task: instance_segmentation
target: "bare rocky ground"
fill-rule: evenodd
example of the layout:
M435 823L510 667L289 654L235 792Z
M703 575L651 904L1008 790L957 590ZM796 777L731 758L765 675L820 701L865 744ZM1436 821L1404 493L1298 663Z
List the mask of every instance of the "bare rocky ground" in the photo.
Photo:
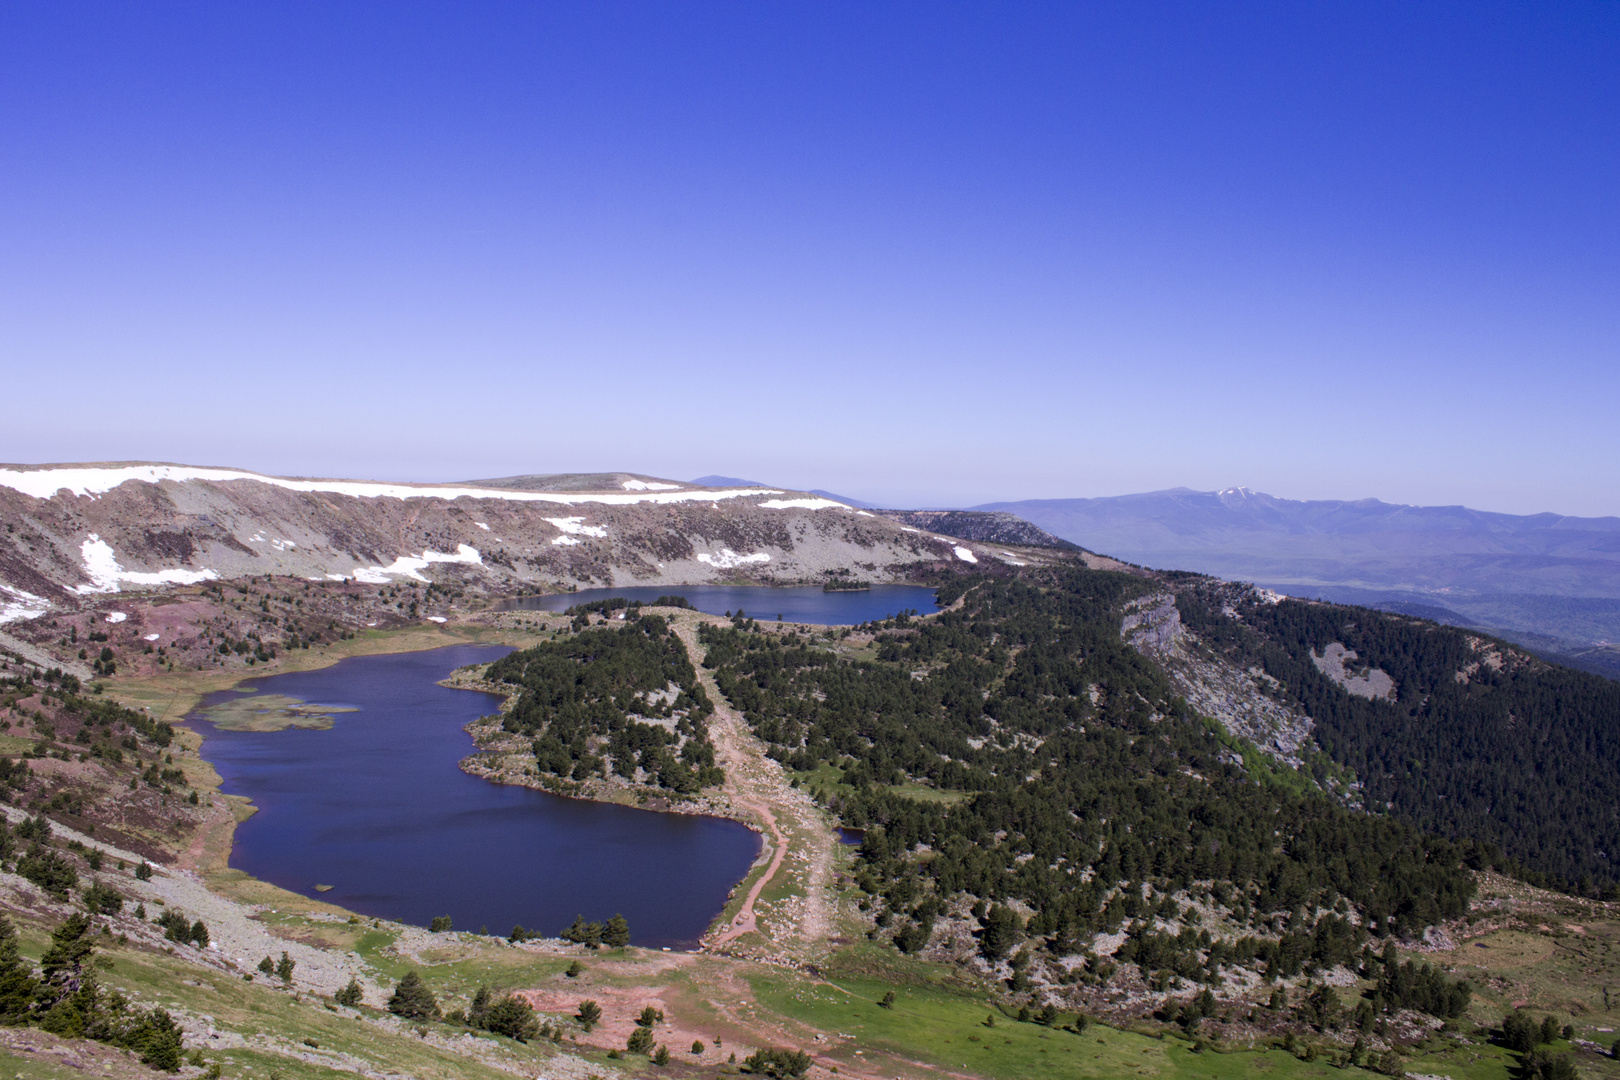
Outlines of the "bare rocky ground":
M1188 703L1201 714L1219 721L1229 734L1248 741L1293 769L1298 767L1309 744L1313 719L1272 696L1269 676L1258 669L1243 670L1209 650L1181 622L1173 594L1164 591L1134 601L1121 626L1126 642L1159 662Z

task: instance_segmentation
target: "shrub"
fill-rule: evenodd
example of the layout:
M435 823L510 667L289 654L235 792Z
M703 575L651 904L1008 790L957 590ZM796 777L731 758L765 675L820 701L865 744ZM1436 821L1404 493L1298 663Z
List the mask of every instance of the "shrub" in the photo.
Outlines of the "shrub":
M356 979L352 977L347 985L336 992L333 999L337 1004L352 1008L360 1005L363 999L363 989Z
M748 1056L743 1063L745 1071L775 1078L796 1077L804 1075L813 1063L809 1055L799 1051L780 1049L768 1049L758 1051Z
M142 1017L120 1041L138 1053L142 1062L162 1071L177 1071L183 1063L182 1050L182 1031L167 1012L161 1009L153 1009Z
M57 899L65 899L69 891L78 885L78 875L71 865L56 851L36 843L17 863L15 872Z
M188 920L184 912L174 908L168 908L154 922L165 930L165 939L180 944L195 944L199 947L207 947L210 939L206 925L200 919L194 923Z
M538 1024L532 1007L527 1000L519 996L509 994L490 1006L485 1014L483 1026L491 1032L525 1043L538 1034Z
M1578 1075L1571 1054L1556 1054L1544 1049L1536 1049L1524 1057L1521 1062L1521 1076L1527 1080L1576 1080Z
M110 915L120 913L124 900L121 894L111 887L100 883L94 883L82 892L82 898L87 908L94 912Z

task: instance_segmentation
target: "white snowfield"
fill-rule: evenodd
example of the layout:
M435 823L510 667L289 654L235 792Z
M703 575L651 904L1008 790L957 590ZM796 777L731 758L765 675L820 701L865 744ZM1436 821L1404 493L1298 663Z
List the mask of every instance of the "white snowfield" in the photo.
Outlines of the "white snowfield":
M582 535L604 539L607 535L607 528L600 526L583 525L584 517L566 517L562 518L545 518L544 520L566 534L575 535Z
M551 542L553 546L577 546L581 544L581 541L572 536L564 534L554 538Z
M128 613L115 611L108 613L105 617L105 622L113 624L121 623L127 620Z
M627 491L670 491L681 490L681 485L651 481L645 481L632 479L622 482L623 489Z
M728 548L723 548L718 555L712 555L708 553L701 553L696 556L697 561L714 567L718 569L730 569L741 565L765 563L770 561L770 556L765 553L756 553L748 555L741 555Z
M75 591L81 595L119 592L121 583L136 585L190 584L217 579L217 573L210 569L195 571L176 568L150 572L127 571L120 566L111 547L92 532L80 546L86 575L91 578L91 584L77 586Z
M762 508L777 509L805 509L814 510L835 508L840 509L851 509L843 504L835 501L822 498L801 498L797 499L772 499L764 501L759 504Z
M425 583L427 579L418 572L433 563L458 563L483 565L480 551L466 544L460 544L454 554L441 553L429 550L418 556L400 556L389 566L363 568L356 570L353 575L354 580L372 584L385 584L394 576L406 576Z
M150 483L201 481L208 482L251 481L302 492L320 492L364 498L394 498L481 499L573 505L583 503L622 505L713 500L784 493L779 489L747 488L699 491L649 489L676 487L633 480L625 484L645 484L649 490L620 493L559 493L437 485L423 485L341 480L296 480L236 470L173 465L140 465L115 467L75 467L31 469L0 469L0 484L36 498L49 499L64 489L76 496L94 497L131 481ZM842 505L822 500L785 500L780 508L811 502L833 506Z
M11 622L38 618L50 609L50 603L43 598L0 582L0 626Z
M978 561L972 551L965 546L957 545L952 548L957 558L970 563L975 563Z

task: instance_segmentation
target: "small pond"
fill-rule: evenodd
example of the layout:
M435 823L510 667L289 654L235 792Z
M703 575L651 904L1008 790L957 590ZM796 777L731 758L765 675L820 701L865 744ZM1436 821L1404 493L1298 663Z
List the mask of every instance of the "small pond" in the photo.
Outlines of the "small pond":
M648 603L668 594L682 596L699 611L720 616L743 609L748 615L762 621L775 621L779 614L784 621L820 625L851 625L887 618L911 609L926 615L938 610L934 600L935 590L924 586L898 585L874 585L868 590L824 592L820 586L781 587L690 585L685 586L601 588L568 593L515 598L501 603L501 610L530 610L560 612L574 605L618 597Z
M202 753L222 775L224 792L249 797L259 811L237 829L230 865L291 891L363 913L419 925L448 913L456 929L506 934L517 924L553 936L580 915L600 922L622 912L638 946L694 946L761 850L758 835L732 820L646 811L559 797L527 788L497 785L462 772L456 763L475 748L463 725L497 708L495 696L437 686L454 667L496 659L509 648L456 646L431 651L350 658L323 670L267 676L209 696L187 720L206 737Z

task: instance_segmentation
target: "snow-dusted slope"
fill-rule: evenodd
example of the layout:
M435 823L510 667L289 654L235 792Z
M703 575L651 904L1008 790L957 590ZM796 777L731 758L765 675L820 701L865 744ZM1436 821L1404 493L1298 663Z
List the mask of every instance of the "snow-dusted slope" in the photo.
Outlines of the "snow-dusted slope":
M240 470L151 463L0 467L0 621L24 620L95 595L270 574L379 583L394 579L449 580L494 593L590 585L677 585L712 581L815 582L835 569L871 582L912 580L942 566L968 566L989 550L895 524L824 497L764 487L709 488L633 474L529 477L452 486L275 477Z

